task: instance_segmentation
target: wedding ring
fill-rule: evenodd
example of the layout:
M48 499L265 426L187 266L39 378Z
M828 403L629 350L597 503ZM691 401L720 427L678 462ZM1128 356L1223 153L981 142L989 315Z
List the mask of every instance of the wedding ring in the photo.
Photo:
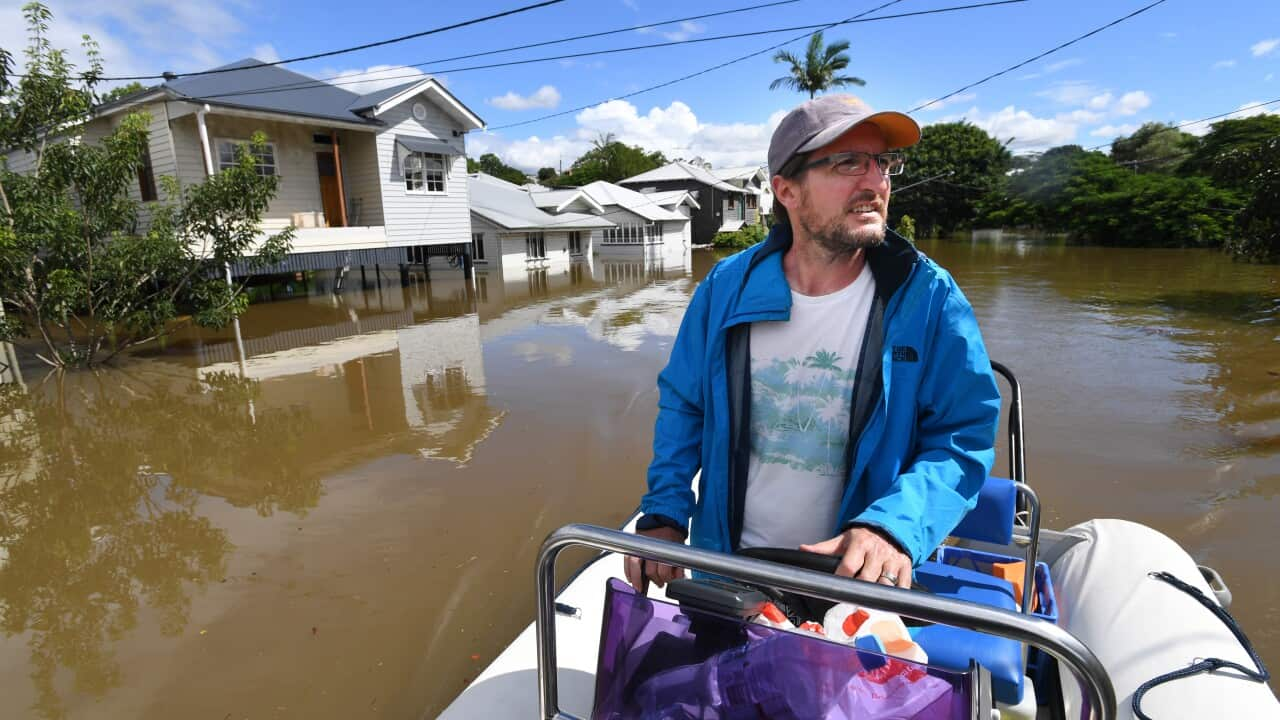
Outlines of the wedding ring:
M890 584L896 585L898 581L898 576L892 573L886 572L881 574L879 580L888 580Z

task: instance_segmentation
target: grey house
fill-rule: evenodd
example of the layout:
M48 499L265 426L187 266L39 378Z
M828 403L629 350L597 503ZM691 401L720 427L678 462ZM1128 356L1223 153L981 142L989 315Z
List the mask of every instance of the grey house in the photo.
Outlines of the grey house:
M279 190L263 220L264 234L291 225L297 229L292 254L280 270L338 267L353 264L421 262L430 256L466 252L471 236L465 149L465 133L484 127L484 122L437 81L427 77L364 95L282 68L247 59L219 68L212 74L176 78L98 108L78 140L89 143L106 135L128 112L141 111L150 114L150 148L131 193L142 204L141 223L147 224L149 203L163 201L155 178L173 175L181 184L198 183L233 160L236 147L261 130L269 140L266 151L257 158L260 172L280 176ZM21 172L32 160L17 152L7 158L11 169Z
M686 191L696 200L697 206L691 213L691 240L693 244L709 244L717 232L727 232L739 229L748 222L747 205L748 192L715 176L712 172L696 164L682 161L677 161L644 173L621 180L617 184L644 193L681 190Z

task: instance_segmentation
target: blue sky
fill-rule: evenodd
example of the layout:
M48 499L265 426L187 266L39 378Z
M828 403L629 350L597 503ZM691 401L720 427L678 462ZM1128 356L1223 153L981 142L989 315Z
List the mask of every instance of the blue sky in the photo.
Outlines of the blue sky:
M1182 122L1280 97L1280 3L1269 0L1171 1L1033 64L914 115L922 123L966 118L1025 152L1070 142L1098 146L1148 120ZM767 0L567 0L561 4L480 25L395 45L289 66L316 77L345 76L357 92L375 87L379 78L437 71L453 92L493 128L604 100L760 50L801 33L794 32L488 70L459 71L465 65L835 21L868 10L885 0L804 0L766 9L483 58L414 68L405 66L451 56L757 4ZM156 0L54 0L54 42L69 47L86 31L102 43L110 75L198 70L249 56L270 60L377 40L509 9L531 0L475 0L465 3L208 0L200 5ZM533 124L468 135L469 153L493 152L526 169L571 162L603 131L674 157L701 156L720 166L763 162L771 130L782 113L805 98L794 92L768 90L769 81L785 72L766 54L659 90ZM826 37L850 40L851 72L868 83L852 90L878 108L907 110L1144 6L1150 0L1030 0L1022 4L836 27ZM0 46L17 50L25 44L18 1L0 0ZM876 15L966 4L974 0L903 0ZM805 43L800 39L787 47L799 51Z

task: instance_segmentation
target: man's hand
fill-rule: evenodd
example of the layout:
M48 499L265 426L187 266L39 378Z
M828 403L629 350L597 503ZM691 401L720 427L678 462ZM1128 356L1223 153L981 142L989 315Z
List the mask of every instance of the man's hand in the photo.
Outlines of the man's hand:
M876 530L863 527L855 527L825 541L811 545L801 545L800 549L805 551L843 557L835 574L869 581L893 585L906 589L911 587L912 560Z
M684 569L628 555L624 560L625 575L628 582L639 592L644 592L644 577L646 576L661 588L669 581L685 577ZM637 530L636 534L676 543L684 544L684 535L675 529L668 527L659 527L648 530Z

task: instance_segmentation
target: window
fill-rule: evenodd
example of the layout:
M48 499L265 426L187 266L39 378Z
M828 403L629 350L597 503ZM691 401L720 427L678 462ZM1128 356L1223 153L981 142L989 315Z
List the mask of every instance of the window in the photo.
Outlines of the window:
M661 241L661 227L659 222L644 224L628 224L605 229L603 238L603 242L607 244L653 244Z
M749 209L754 209L756 206L756 195L746 195L746 207Z
M483 238L484 237L483 233L472 233L472 258L476 261L484 261L485 259Z
M218 150L218 168L219 172L236 165L236 150L238 146L245 146L255 159L255 168L260 176L272 176L277 174L277 168L274 153L274 144L268 143L256 150L251 147L248 141L232 140L219 140L217 144Z
M149 149L144 151L140 164L137 170L141 200L144 202L156 201L158 196Z
M526 255L527 259L546 258L545 239L544 232L530 232L526 234Z
M573 255L579 255L583 254L581 240L581 231L572 231L568 233L568 240L569 252Z
M736 196L730 193L727 197L727 209L732 210L736 208Z
M404 175L406 191L411 192L418 192L441 193L445 192L445 177L446 159L444 155L419 152L411 152L406 157L404 163Z

